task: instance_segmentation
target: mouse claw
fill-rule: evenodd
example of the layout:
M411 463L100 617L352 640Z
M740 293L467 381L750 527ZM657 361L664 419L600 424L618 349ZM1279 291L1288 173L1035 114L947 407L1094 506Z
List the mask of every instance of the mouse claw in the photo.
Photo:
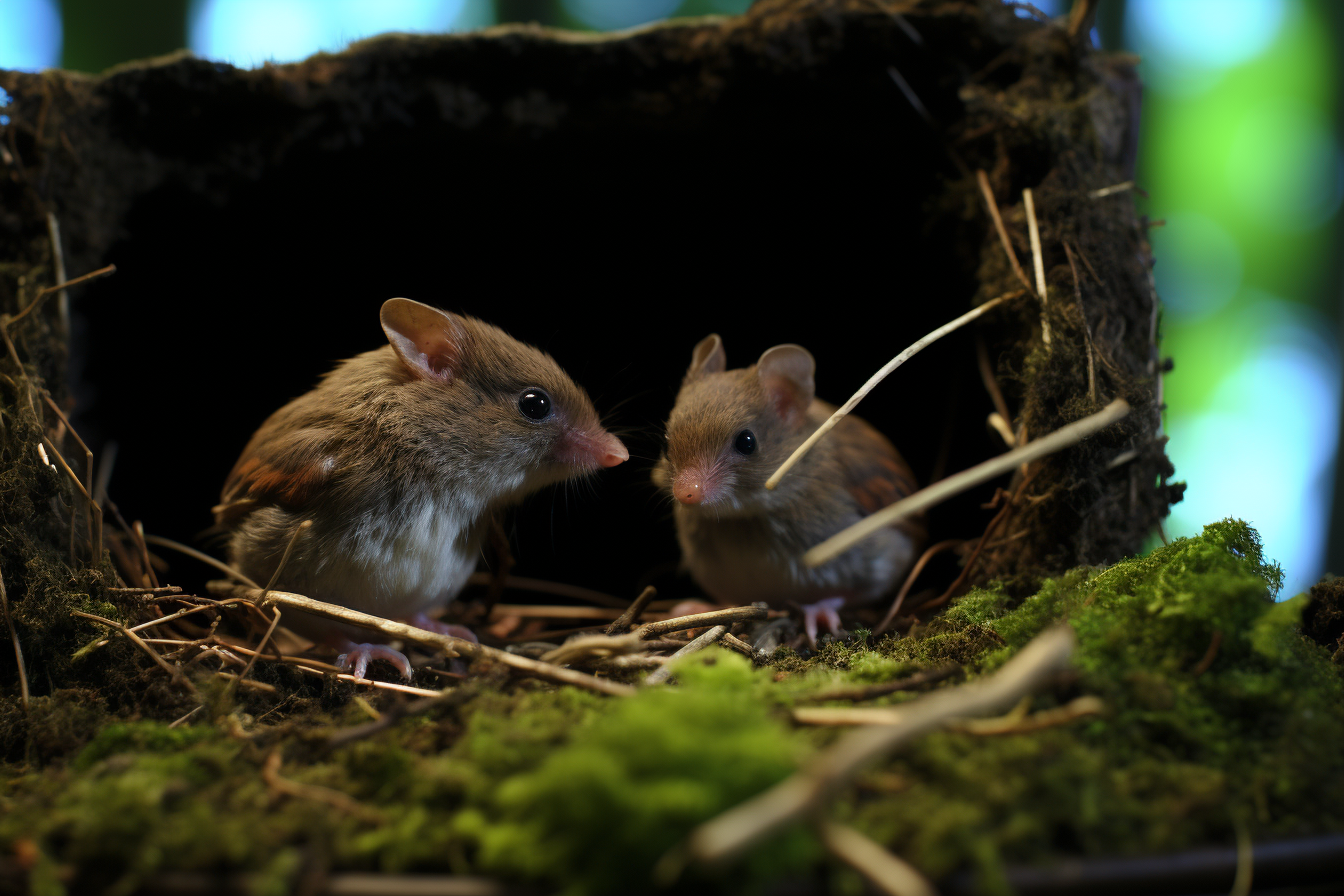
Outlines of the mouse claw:
M804 630L810 645L815 648L818 628L818 619L823 622L827 631L838 637L841 627L838 609L844 605L846 599L842 597L829 598L801 607L803 614Z
M368 666L372 661L380 659L390 663L409 681L412 677L412 669L409 661L403 653L385 645L368 643L355 644L350 642L347 651L337 657L336 666L345 672L351 673L356 680L365 680Z

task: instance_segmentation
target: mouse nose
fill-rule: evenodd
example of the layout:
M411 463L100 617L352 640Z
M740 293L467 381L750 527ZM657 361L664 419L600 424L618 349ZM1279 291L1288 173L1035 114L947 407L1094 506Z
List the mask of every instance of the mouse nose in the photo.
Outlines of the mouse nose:
M700 505L704 499L704 489L700 477L684 474L677 477L673 485L673 494L677 501L685 505Z
M607 468L613 467L629 459L628 451L620 440L614 436L607 434L608 441L604 447L605 451L599 459L600 466Z

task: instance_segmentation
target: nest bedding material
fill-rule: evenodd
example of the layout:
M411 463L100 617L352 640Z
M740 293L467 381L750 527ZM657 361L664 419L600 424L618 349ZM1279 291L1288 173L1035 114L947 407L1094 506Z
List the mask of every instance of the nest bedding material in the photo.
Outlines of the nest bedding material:
M1103 715L1044 730L990 737L953 731L932 734L866 773L826 810L896 852L935 880L969 868L977 892L1008 893L1007 866L1076 856L1133 855L1234 843L1239 830L1258 840L1344 830L1344 681L1326 649L1299 632L1305 596L1275 604L1281 572L1263 559L1254 531L1228 520L1137 560L1070 571L1020 603L996 588L975 590L911 637L832 642L807 661L784 648L762 666L715 647L676 666L677 683L621 699L532 682L467 681L432 707L367 738L331 748L330 737L369 717L340 692L250 697L245 709L216 703L194 724L118 720L85 693L63 692L37 699L27 718L10 702L3 720L9 760L0 808L0 846L20 857L33 892L132 892L168 871L256 874L259 892L285 891L301 869L464 874L572 893L612 893L646 887L656 863L696 825L782 779L837 736L836 730L792 725L790 707L837 685L885 681L957 663L970 677L993 671L1045 626L1063 618L1079 636L1075 675L1034 698L1033 710L1062 705L1083 694L1104 700ZM829 868L809 831L790 828L729 872L692 868L676 886L734 891L801 874L833 892L852 891L852 872ZM896 705L917 696L896 692L871 702Z

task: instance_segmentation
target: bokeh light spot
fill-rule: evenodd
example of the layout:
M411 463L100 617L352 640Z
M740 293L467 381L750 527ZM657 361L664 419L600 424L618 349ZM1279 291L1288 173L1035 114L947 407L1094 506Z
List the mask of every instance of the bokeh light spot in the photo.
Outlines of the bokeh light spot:
M1238 291L1242 281L1242 255L1237 243L1228 231L1207 216L1192 212L1181 212L1167 217L1165 226L1155 231L1152 237L1154 256L1157 260L1154 270L1158 291L1166 310L1176 318L1198 319L1224 307Z
M1126 9L1131 43L1145 55L1156 54L1194 66L1212 69L1224 69L1251 59L1266 50L1276 38L1285 17L1284 0L1129 0Z
M671 15L680 4L680 0L561 0L563 7L568 14L590 28L601 31L618 30L629 28L663 19Z
M0 0L0 68L32 72L57 66L60 60L63 34L59 8L55 0Z
M350 42L388 31L413 32L444 32L460 24L468 0L382 0L376 3L353 0L193 0L189 14L189 39L192 50L200 56L250 67L267 61L284 62L297 61L319 51L338 51Z
M1325 116L1283 97L1275 101L1261 103L1242 111L1233 127L1227 147L1226 164L1227 189L1245 211L1277 230L1308 230L1320 226L1337 211L1344 196L1343 158Z

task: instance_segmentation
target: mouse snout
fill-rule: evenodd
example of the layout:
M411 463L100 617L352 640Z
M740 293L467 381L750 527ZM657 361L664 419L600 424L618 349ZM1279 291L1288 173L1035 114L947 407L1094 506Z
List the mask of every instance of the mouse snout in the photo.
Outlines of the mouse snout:
M600 455L598 462L601 467L608 468L613 467L629 459L628 451L620 440L609 433L605 433L605 441L599 443L594 455Z
M697 470L686 470L677 475L674 479L672 485L672 494L678 502L685 505L699 505L705 501L705 477Z

